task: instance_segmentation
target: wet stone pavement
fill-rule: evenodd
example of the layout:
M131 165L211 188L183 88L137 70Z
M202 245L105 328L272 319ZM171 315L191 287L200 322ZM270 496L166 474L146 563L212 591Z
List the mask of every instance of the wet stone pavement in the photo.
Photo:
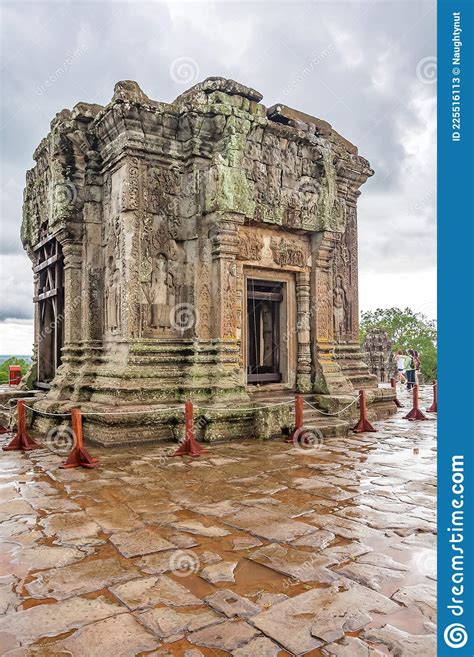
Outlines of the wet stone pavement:
M411 408L406 393L401 394L405 407L390 419L376 423L377 433L326 439L323 445L308 450L277 442L237 442L212 446L205 456L195 460L168 458L169 448L90 449L101 461L97 470L61 470L57 467L64 457L44 449L28 453L0 452L0 654L11 657L42 656L199 656L272 657L292 654L325 657L435 657L435 633L435 460L435 421L410 422L401 418ZM421 388L421 408L431 404L431 388Z

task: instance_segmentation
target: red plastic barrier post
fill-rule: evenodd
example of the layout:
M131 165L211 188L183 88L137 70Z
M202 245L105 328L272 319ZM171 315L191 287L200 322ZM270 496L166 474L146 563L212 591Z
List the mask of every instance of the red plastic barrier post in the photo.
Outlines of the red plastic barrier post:
M396 380L395 378L391 378L390 383L391 383L391 387L396 391ZM397 397L395 397L395 400L394 400L397 407L399 408L403 407L403 405Z
M367 415L366 398L364 390L360 390L359 393L360 418L357 424L353 427L352 431L356 433L369 432L376 432L376 430L369 421Z
M411 410L404 418L412 421L417 420L429 420L420 409L419 406L419 387L417 383L413 389L413 407Z
M17 405L18 418L17 427L17 432L10 443L2 448L6 451L11 450L15 450L28 451L42 447L26 434L26 419L25 402L22 400L18 400Z
M19 366L12 365L10 366L9 367L9 384L10 386L15 385L19 385L21 381L21 367Z
M296 395L295 400L295 426L293 430L289 436L285 439L285 443L293 443L298 436L301 432L303 428L303 395Z
M82 416L80 410L76 408L71 410L71 416L72 430L75 443L66 461L59 467L66 469L78 467L93 468L98 465L98 459L91 456L83 446L82 423Z
M201 447L195 438L193 426L193 405L191 401L185 401L185 439L177 451L171 456L190 456L196 458L208 452L208 450Z
M433 401L430 407L426 409L427 412L432 413L437 413L437 383L435 380L433 383Z

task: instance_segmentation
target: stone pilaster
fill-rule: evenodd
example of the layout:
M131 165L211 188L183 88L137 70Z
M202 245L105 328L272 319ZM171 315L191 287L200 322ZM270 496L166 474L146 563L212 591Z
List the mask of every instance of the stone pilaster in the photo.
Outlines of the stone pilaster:
M297 319L297 366L296 379L298 392L311 392L311 359L310 336L310 277L309 272L298 272L296 276Z
M211 229L212 255L212 268L213 316L212 337L227 340L236 340L237 328L237 308L235 303L237 282L237 270L236 257L238 250L238 228L244 219L239 215L235 215L230 218L225 218L214 223Z
M102 343L104 328L104 286L102 240L102 194L101 177L98 173L98 155L93 151L88 151L88 165L86 176L90 184L86 189L86 201L83 207L84 237L84 330L84 337L86 341L91 342Z
M64 347L66 348L74 346L81 342L82 338L83 313L82 284L83 242L75 242L68 240L61 242L64 260L64 302L66 310L64 320Z
M119 333L121 337L127 339L140 337L140 281L141 239L142 209L143 205L140 162L138 157L128 157L125 164L126 168L121 197L121 212L120 223L122 232L120 237L122 261L120 265L121 278L120 282L121 290L120 327Z
M316 393L329 393L348 392L352 391L352 386L342 372L335 358L334 347L334 313L333 304L334 284L332 267L335 248L340 240L340 233L325 231L313 236L311 244L313 265L311 275L311 295L315 309L311 316L313 377L313 388Z

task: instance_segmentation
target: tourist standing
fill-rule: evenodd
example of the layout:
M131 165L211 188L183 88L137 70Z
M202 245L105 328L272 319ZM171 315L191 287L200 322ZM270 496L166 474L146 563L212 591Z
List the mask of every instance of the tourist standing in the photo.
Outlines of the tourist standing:
M416 384L420 384L421 363L419 355L419 352L416 350L414 350L415 373L415 378Z
M406 366L406 357L400 349L397 353L396 361L397 367L398 381L403 384L407 383L406 382L405 372Z
M407 386L407 390L411 390L416 383L416 370L414 350L409 349L407 353L406 362L406 372Z

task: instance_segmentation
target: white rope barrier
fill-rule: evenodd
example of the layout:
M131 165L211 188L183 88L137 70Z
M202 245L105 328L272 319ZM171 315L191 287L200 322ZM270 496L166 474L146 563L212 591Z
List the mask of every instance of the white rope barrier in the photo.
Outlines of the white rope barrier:
M121 416L164 413L175 411L185 412L183 406L172 406L174 407L156 408L145 410L131 411L81 411L82 416ZM296 401L293 399L288 401L266 404L261 404L250 407L240 407L236 406L235 408L213 406L209 407L194 405L194 408L202 412L223 411L232 411L247 412L293 405ZM337 416L343 413L347 410L360 399L358 394L347 406L333 413L326 412L316 407L305 399L303 399L304 403L313 410L322 415L329 416ZM72 413L51 413L40 410L25 404L25 408L39 415L48 417L63 418L70 417ZM0 408L7 410L11 413L15 408L0 403ZM424 384L418 388L432 388L433 386L428 384Z
M174 407L156 408L147 410L131 411L81 411L82 417L91 416L119 416L136 415L158 413L163 413L173 411L177 411L184 412L184 406L172 406ZM273 408L281 406L294 405L294 400L289 401L244 408L238 407L235 410L242 411L255 411L265 408ZM25 408L39 415L50 417L70 417L72 413L49 413L32 407L25 404ZM207 407L194 405L194 408L203 411L207 411L234 410L227 407ZM10 407L0 405L0 407L10 411L14 410Z
M237 406L231 410L227 407L207 407L195 405L194 404L194 408L206 411L219 410L226 410L249 411L254 411L263 409L268 408L274 408L280 406L286 406L294 404L294 399L286 402L281 402L273 404L263 404L256 406L252 407L242 408Z
M183 406L176 406L172 407L158 408L148 410L132 411L119 411L113 412L95 411L89 411L85 412L81 411L81 416L96 416L119 415L126 415L143 414L174 411L179 410L180 412L184 412Z
M70 417L72 413L50 413L36 409L32 407L25 404L25 408L35 413L43 416L56 417Z
M357 396L354 400L345 407L334 413L328 413L317 408L310 403L306 400L303 400L305 404L317 412L323 415L328 416L336 416L343 413L344 412L359 400L359 396Z

